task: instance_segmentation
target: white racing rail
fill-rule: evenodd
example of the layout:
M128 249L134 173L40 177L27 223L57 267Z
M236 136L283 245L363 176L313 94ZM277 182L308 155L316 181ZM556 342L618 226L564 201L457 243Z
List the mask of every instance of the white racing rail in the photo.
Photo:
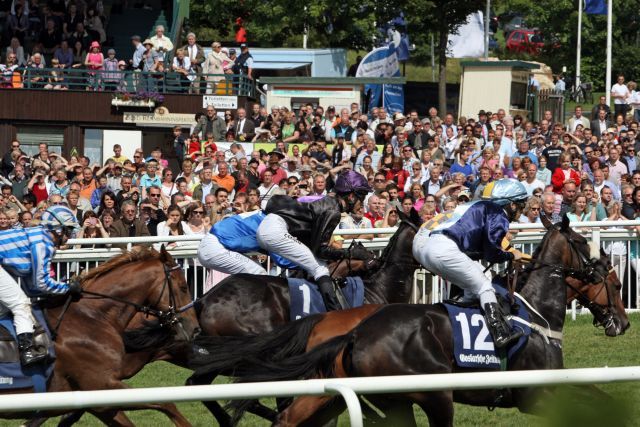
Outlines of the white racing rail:
M464 373L371 377L328 379L236 384L108 390L73 392L57 392L33 394L4 395L0 402L0 412L63 409L73 409L153 403L240 399L256 399L266 397L292 397L308 395L342 395L346 402L352 427L363 426L361 407L357 395L420 392L442 390L535 387L542 386L575 384L591 384L640 381L640 366L629 367L572 369L560 370L542 370Z
M125 245L129 248L135 245L152 244L158 247L162 244L177 243L169 252L176 258L187 260L184 264L185 274L190 275L194 282L206 282L209 276L196 261L197 247L202 236L174 236L172 237L130 237L102 239L74 239L69 241L69 245L84 245L80 248L58 251L54 259L56 266L58 277L64 277L81 270L94 267L108 259L121 253L121 249L112 245ZM639 269L640 243L634 227L640 227L640 220L634 221L608 221L571 223L572 227L600 247L608 248L613 244L613 253L610 258L624 286L623 291L625 308L636 311L640 294L640 274ZM449 284L423 270L418 270L414 276L414 287L412 303L435 303L447 298L449 291ZM524 252L531 254L544 235L544 230L541 224L513 224L511 230L518 233L512 243ZM375 228L354 230L337 230L335 234L346 237L373 233L376 237L372 240L360 240L368 249L381 252L387 245L396 228ZM199 297L200 288L194 287L194 298ZM572 313L575 319L576 312L574 303ZM350 240L345 240L345 245L349 244ZM98 244L103 247L93 247Z

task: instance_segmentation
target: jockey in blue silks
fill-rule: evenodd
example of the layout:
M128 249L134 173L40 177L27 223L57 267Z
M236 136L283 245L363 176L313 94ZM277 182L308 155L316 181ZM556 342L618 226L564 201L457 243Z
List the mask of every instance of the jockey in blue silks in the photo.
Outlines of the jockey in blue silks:
M25 292L31 297L51 294L80 293L79 282L66 283L57 281L50 276L51 262L56 248L62 245L79 227L78 221L72 211L65 206L57 205L49 208L44 212L38 226L21 229L0 231L0 313L6 309L11 310L16 331L20 353L21 365L27 366L41 361L47 357L47 349L35 345L33 340L34 324L30 301ZM21 277L23 290L13 277Z
M460 205L453 211L441 214L424 224L413 240L413 255L426 269L464 289L466 296L479 297L487 325L497 348L503 348L519 338L522 332L512 332L499 307L491 281L484 273L482 265L475 261L484 261L495 263L531 258L515 249L503 250L506 246L503 242L509 230L509 223L518 219L523 209L527 196L526 188L518 180L504 179L488 183L483 192L483 200Z
M330 244L331 237L339 223L342 212L351 213L357 205L362 202L370 190L367 180L363 175L351 170L341 173L337 178L333 191L337 197L330 195L309 203L302 203L288 196L272 196L265 209L267 215L260 225L257 232L257 240L261 248L270 252L279 254L302 268L316 281L326 307L327 311L342 309L337 297L328 269L323 260L339 260L347 257L347 250L334 248ZM369 256L368 251L363 257Z
M266 215L260 211L254 211L228 217L218 222L211 227L210 231L202 240L199 246L197 254L200 262L204 267L229 274L245 273L263 275L269 274L262 266L244 254L255 252L262 252L256 238L256 232ZM269 254L276 264L284 268L295 268L296 266L276 254Z

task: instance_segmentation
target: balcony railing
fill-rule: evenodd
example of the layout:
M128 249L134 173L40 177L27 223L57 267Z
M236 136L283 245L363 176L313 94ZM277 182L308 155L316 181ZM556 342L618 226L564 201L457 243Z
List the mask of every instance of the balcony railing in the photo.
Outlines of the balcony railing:
M80 68L26 68L17 70L10 74L0 75L2 88L19 88L43 90L98 91L115 92L116 96L126 98L126 94L134 94L142 92L156 94L192 94L233 95L255 97L255 82L244 75L226 74L199 74L193 73L186 75L175 72L143 72L132 70L117 70L113 71L99 70L91 70Z

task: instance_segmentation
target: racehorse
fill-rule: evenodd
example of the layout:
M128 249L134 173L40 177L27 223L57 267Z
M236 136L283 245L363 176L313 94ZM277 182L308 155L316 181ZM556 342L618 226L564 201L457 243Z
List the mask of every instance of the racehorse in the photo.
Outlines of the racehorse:
M396 304L382 307L361 322L350 333L333 338L305 354L278 361L253 359L251 363L233 367L242 381L273 381L297 378L402 375L469 371L454 365L452 330L446 309L439 305L412 305ZM530 310L531 319L549 325L550 337L533 333L509 369L562 369L561 332L566 314L567 280L575 287L577 279L591 283L598 283L612 278L598 261L589 260L589 250L586 240L571 230L566 216L559 227L547 223L548 231L536 252L525 284L520 288L520 293L536 311ZM453 425L453 401L475 405L509 407L516 406L523 411L529 410L533 395L532 389L499 390L442 391L383 396L368 396L369 400L384 412L400 401L400 408L406 408L405 402L417 403L426 412L431 425ZM316 424L330 419L342 411L344 406L341 400L323 396L299 398L278 416L276 425L296 425L313 420ZM404 410L390 415L399 418L389 422L391 426L403 423L414 425L412 412ZM620 333L629 326L627 321L619 325ZM607 298L606 309L612 309L611 299ZM335 316L346 315L338 312Z
M132 338L149 345L155 342L167 342L182 343L186 347L198 330L197 319L193 310L179 311L192 301L183 272L162 246L161 253L148 249L127 252L82 275L82 297L68 306L46 309L46 316L50 325L58 325L55 349L57 357L53 373L46 391L66 391L129 388L122 380L122 361L125 356L124 331L137 313L143 313L151 318L143 333L131 333ZM123 408L96 408L88 410L106 424L116 426L133 426L122 410L156 409L168 415L176 426L190 426L188 420L181 416L173 404L147 404ZM33 414L17 413L1 413L0 418L24 418ZM66 410L38 412L38 416L54 416L67 412Z

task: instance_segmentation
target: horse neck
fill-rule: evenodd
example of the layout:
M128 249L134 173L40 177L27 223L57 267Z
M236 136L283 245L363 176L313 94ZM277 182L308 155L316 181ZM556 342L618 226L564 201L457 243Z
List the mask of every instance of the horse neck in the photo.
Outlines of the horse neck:
M88 296L78 302L91 308L90 315L104 319L121 330L125 329L138 311L135 305L140 306L147 305L151 295L155 287L153 283L149 283L150 272L144 267L149 264L132 263L123 267L92 280L84 289L105 295L105 298Z
M387 250L383 265L376 273L366 289L369 296L366 300L375 300L375 302L390 303L405 303L409 302L412 290L414 273L419 264L414 260L412 252L412 243L415 232L411 227L407 226L403 230L399 230L398 235L391 246Z
M566 313L566 307L567 293L565 283L565 272L555 267L543 266L530 273L526 283L520 293L549 324L552 330L561 331L563 327ZM563 250L548 250L537 260L542 265L550 265L564 267L557 261L562 259ZM542 320L534 315L533 318L536 323Z

